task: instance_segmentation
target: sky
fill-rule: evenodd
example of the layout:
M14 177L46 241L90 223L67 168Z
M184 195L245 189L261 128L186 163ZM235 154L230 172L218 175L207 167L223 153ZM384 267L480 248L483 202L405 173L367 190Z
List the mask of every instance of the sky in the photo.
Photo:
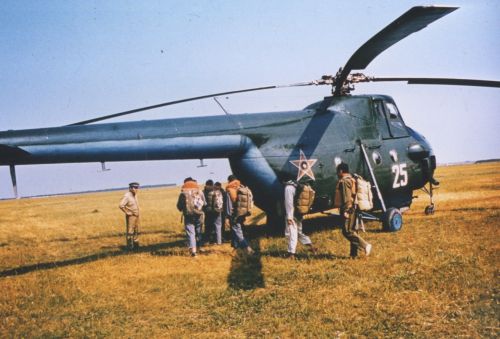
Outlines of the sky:
M314 80L325 74L334 74L362 44L412 6L430 4L417 1L228 1L216 0L198 1L4 1L0 2L0 131L59 126L104 115L178 99L225 91ZM460 6L457 10L396 44L377 57L363 72L375 76L454 77L500 80L500 19L500 2L495 0L461 1L440 0L439 4ZM357 84L355 94L387 94L394 98L407 124L427 137L433 147L439 163L446 163L500 158L499 117L500 89L447 86L408 85L404 83ZM123 187L133 180L145 185L180 183L185 176L192 176L203 182L209 178L223 182L231 172L227 160L205 159L206 167L197 167L200 160L106 163L108 171L102 171L100 163L16 166L19 193L23 196ZM248 93L218 98L225 109L232 114L292 110L300 109L329 95L330 87L324 86ZM111 120L124 121L225 114L213 99L205 99ZM0 168L0 198L12 198L13 194L8 166Z

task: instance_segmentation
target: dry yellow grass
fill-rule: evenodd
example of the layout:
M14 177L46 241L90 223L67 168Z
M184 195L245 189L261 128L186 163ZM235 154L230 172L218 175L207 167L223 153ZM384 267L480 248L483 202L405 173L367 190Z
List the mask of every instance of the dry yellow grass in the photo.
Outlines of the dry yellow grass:
M309 256L300 248L298 261L283 259L286 243L284 237L262 237L258 226L249 228L253 246L260 249L261 256L250 258L233 252L227 243L193 259L187 255L179 213L174 209L178 188L141 190L143 234L141 252L129 254L123 251L123 217L117 207L123 192L116 192L0 202L0 337L337 337L365 336L370 337L496 337L500 335L498 290L500 181L500 163L439 167L437 174L443 185L437 192L437 212L431 216L422 215L427 201L423 192L405 216L403 230L393 234L379 232L379 223L368 223L366 237L374 246L373 258L354 260L345 259L349 246L341 236L336 218L315 218L307 221L306 230L320 249L318 256Z

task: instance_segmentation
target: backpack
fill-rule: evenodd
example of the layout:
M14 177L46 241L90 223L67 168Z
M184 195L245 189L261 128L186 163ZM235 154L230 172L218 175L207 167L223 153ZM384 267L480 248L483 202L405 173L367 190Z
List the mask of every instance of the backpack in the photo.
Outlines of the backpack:
M241 185L237 190L237 196L234 208L237 217L242 216L246 216L250 215L253 207L253 195L250 189L245 186Z
M207 202L206 211L209 212L214 212L218 213L222 212L223 208L223 195L221 191L217 189L208 192L207 197Z
M198 216L203 214L204 198L203 200L202 193L199 189L185 189L181 192L184 198L183 207L183 212L185 216Z
M358 206L359 210L363 211L367 211L373 209L373 196L371 188L371 182L364 180L360 175L354 174L353 176L356 182L356 191L355 202Z
M299 214L303 215L309 213L310 209L313 204L315 196L315 192L310 185L306 184L299 184L295 196L295 211Z

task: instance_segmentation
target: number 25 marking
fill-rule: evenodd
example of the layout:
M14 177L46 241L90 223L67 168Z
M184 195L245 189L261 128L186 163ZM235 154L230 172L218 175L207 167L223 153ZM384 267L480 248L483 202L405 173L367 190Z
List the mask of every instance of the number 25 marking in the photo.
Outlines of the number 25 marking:
M400 163L402 164L397 164L392 166L392 173L395 173L394 177L393 188L397 188L406 186L408 183L408 174L406 168L406 163Z

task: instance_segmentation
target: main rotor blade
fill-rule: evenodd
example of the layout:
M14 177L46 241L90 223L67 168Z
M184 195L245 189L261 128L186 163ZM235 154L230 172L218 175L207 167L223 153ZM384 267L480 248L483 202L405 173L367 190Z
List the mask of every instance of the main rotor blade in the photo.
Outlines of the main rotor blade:
M400 81L407 81L408 84L417 84L440 85L455 85L468 86L491 87L500 88L500 81L487 80L469 79L443 78L415 78L393 77L370 77L369 81L377 82Z
M248 92L279 88L290 87L304 86L315 85L315 82L303 82L299 83L285 85L277 85L261 87L246 89L231 91L217 93L194 97L171 101L154 105L143 107L122 112L103 116L70 124L65 126L70 126L83 125L122 116L144 111L181 103L209 98L218 96L225 95Z
M355 69L365 69L371 61L388 48L411 34L424 28L429 24L455 10L459 7L439 6L417 6L412 8L391 23L370 39L357 50L350 58L342 70L341 74L336 80L336 87L333 95L339 95L341 88L350 72Z

